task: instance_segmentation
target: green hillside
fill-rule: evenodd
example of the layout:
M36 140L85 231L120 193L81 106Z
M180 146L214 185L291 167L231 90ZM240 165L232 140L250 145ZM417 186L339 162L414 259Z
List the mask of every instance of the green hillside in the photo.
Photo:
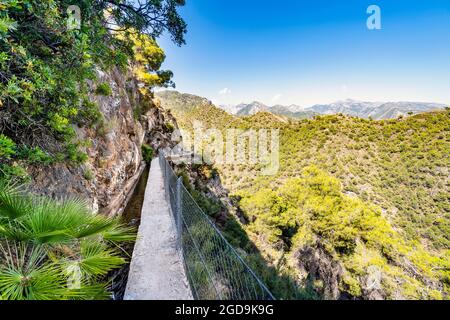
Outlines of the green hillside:
M269 263L276 267L280 277L288 275L300 287L312 286L319 296L327 298L346 298L423 299L450 298L450 206L448 188L450 114L448 110L421 114L405 118L377 121L338 115L316 117L311 120L290 121L276 117L268 113L259 113L250 117L236 118L209 104L188 108L168 97L160 96L163 106L171 109L182 128L190 129L194 120L203 122L204 126L224 129L228 127L249 128L280 128L280 171L274 176L259 175L260 167L247 165L216 165L224 186L228 189L242 211L241 226ZM276 288L278 296L283 295L282 289Z

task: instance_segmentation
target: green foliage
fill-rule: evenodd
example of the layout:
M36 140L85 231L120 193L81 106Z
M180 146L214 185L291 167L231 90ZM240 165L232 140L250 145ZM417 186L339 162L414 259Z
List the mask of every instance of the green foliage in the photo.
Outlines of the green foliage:
M84 99L79 110L78 111L76 121L78 125L84 125L90 127L95 127L93 126L101 127L104 123L104 119L103 115L100 111L97 104L87 99Z
M173 72L166 70L159 70L166 57L164 51L161 49L153 38L146 35L124 34L118 34L119 39L127 39L132 42L133 46L134 60L135 61L134 72L138 80L146 86L140 90L144 94L148 94L150 89L157 86L162 87L173 87L175 86L171 79L173 76Z
M154 155L154 151L152 147L146 144L143 144L141 147L143 159L148 163L151 163L152 160Z
M108 82L104 82L99 84L98 84L95 92L97 95L110 96L112 95L112 89Z
M54 162L53 157L52 157L40 148L38 147L31 148L27 146L23 146L18 150L17 154L18 158L22 159L26 161L31 164L40 165L48 165Z
M141 69L143 78L148 71L153 78L151 86L170 84L171 72L158 70L165 56L153 39L167 30L177 44L183 44L186 25L177 12L183 1L171 0L144 1L139 4L145 6L145 10L133 10L138 4L132 1L75 1L0 0L0 116L3 120L0 125L0 131L7 135L18 145L33 148L37 146L58 161L66 160L73 163L82 162L84 157L79 150L73 149L80 144L76 136L76 126L102 126L103 118L95 103L89 99L91 89L88 84L96 81L96 69L107 70L114 67L124 70L131 65ZM70 5L78 5L82 13L81 29L68 30L66 9ZM97 94L110 95L111 91L107 84L98 84ZM146 39L150 46L135 50L136 45L134 39ZM112 31L107 28L112 17L117 25L117 30Z
M108 5L111 9L111 13L114 20L119 22L124 28L133 29L140 33L145 33L152 38L158 38L165 30L169 33L172 39L177 45L181 45L185 43L184 36L186 32L186 24L178 13L178 7L183 6L186 2L183 0L163 0L141 1L139 2L127 0L119 2L110 0L105 2L104 6Z
M205 213L212 217L216 217L219 212L221 211L222 207L221 203L213 199L209 198L205 196L200 192L196 190L191 188L189 191L193 197L196 202Z
M22 166L16 163L8 164L0 163L0 179L4 179L10 181L15 181L24 182L28 180L29 176L25 168Z
M94 172L93 174L92 170L88 169L85 169L83 173L84 178L87 180L93 180L94 178Z
M343 194L341 185L337 179L330 176L316 167L312 166L304 168L301 177L289 179L277 190L262 189L252 195L245 196L241 202L242 209L251 215L248 230L265 238L267 243L277 244L281 243L294 255L302 249L315 246L320 242L330 255L344 262L348 274L342 278L342 290L358 298L361 294L360 281L359 276L371 267L378 266L384 274L382 283L387 292L392 292L413 298L431 297L435 293L423 292L424 288L431 290L440 290L439 282L445 278L444 273L432 271L433 266L445 264L445 261L426 252L424 248L414 243L405 241L382 215L380 209L356 198L352 198ZM421 270L422 276L427 279L422 282L413 279L413 275L396 267L403 264L407 258L416 270ZM401 278L409 284L408 288L395 284L395 278ZM394 261L393 266L387 261Z
M0 157L2 158L9 159L16 153L15 148L16 145L15 144L11 139L6 136L2 134L0 134Z
M165 123L164 126L164 130L169 133L170 133L174 132L175 128L173 124L169 123Z
M17 29L17 22L7 17L0 17L0 39L5 38L9 31L12 31Z
M212 217L216 217L222 208L222 204L218 201L210 197L208 197L203 193L195 188L190 182L188 175L184 169L180 174L182 178L184 185L195 201L204 212L208 215Z
M1 299L17 300L80 299L93 299L108 298L109 294L106 291L106 283L102 283L102 276L125 263L124 259L119 256L118 241L130 241L134 239L134 232L121 226L118 220L98 215L93 215L82 200L68 200L56 201L43 197L37 197L24 192L22 188L0 181L0 295ZM114 240L110 239L111 234L115 234Z
M28 180L29 177L26 170L26 165L31 164L47 165L53 163L53 158L48 155L48 154L38 147L31 148L27 146L17 146L15 142L10 138L2 134L0 136L0 179L5 179L21 181Z
M72 163L75 164L80 164L85 162L88 158L87 154L81 151L80 150L80 143L72 143L67 145L66 150L66 159Z

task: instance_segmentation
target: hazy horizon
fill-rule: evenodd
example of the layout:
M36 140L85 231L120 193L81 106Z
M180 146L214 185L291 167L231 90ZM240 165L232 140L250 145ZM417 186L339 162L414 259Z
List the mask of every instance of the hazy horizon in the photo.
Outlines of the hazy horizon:
M183 94L189 94L208 99L215 105L221 107L232 107L237 106L243 104L250 104L256 102L261 103L269 107L271 107L279 105L288 107L294 105L302 108L303 109L307 109L317 105L321 105L330 104L349 101L369 103L422 103L427 104L429 103L450 106L450 103L443 102L439 101L424 101L402 100L383 101L381 100L366 100L362 99L347 98L326 102L319 102L307 105L300 104L296 103L285 104L281 103L266 103L258 99L245 101L241 101L237 103L228 104L220 103L215 103L214 99L191 92L184 92L176 88L167 88L155 90L155 92L174 91Z

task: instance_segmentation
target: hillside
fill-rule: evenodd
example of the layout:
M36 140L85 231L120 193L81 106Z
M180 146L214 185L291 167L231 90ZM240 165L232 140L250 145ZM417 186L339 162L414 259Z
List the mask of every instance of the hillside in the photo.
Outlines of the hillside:
M261 176L258 165L216 165L224 187L229 191L237 210L229 210L235 213L247 235L268 262L277 267L279 280L265 279L278 295L290 298L292 293L279 282L285 277L291 278L302 291L311 288L320 297L336 299L356 298L373 299L427 299L448 298L450 293L449 263L450 233L450 205L448 197L450 114L448 110L425 113L405 118L377 121L340 115L319 116L309 120L294 121L279 121L260 112L250 117L236 118L209 103L207 107L187 108L181 105L175 107L172 100L167 101L160 96L163 108L170 105L181 127L190 129L194 120L203 122L205 127L223 129L235 126L243 128L280 128L280 171L274 176ZM249 261L256 263L251 252L248 256Z

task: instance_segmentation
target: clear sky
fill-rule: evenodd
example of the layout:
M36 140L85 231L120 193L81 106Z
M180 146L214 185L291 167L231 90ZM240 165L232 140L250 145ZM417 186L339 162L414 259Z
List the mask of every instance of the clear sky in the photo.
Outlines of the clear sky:
M173 71L177 90L206 97L219 104L234 104L256 100L269 104L297 104L305 106L350 98L371 101L416 101L450 103L450 0L287 0L283 1L253 0L186 0L186 6L180 11L188 24L187 45L178 47L164 37L158 41L168 54L164 67ZM366 25L368 5L377 4L381 9L382 30L369 30Z

